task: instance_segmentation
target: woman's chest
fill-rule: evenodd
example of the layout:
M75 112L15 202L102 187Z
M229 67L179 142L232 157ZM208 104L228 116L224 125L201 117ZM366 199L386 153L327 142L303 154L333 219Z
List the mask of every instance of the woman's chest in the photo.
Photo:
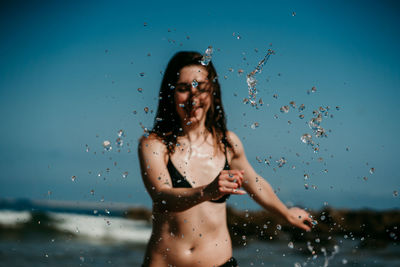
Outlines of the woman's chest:
M192 151L183 151L177 152L170 156L170 160L176 169L191 186L194 187L205 185L213 181L224 168L226 162L227 164L225 154L221 152L215 154L211 151L205 149L201 150L197 150L193 149Z

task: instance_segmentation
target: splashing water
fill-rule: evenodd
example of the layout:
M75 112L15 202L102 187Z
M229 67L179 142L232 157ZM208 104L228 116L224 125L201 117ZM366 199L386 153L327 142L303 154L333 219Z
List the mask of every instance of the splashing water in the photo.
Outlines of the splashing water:
M334 246L334 251L332 253L328 258L327 253L327 252L325 248L321 248L321 252L323 252L325 258L323 267L328 267L329 263L329 261L331 261L334 257L335 255L339 253L339 246L337 245Z
M257 81L255 77L256 74L261 72L263 67L268 60L270 56L271 55L276 53L273 50L269 49L265 57L259 62L257 66L252 72L247 75L247 83L248 87L250 104L253 106L257 106L256 97L257 91L256 87Z
M202 57L202 60L201 58L200 62L203 66L207 66L211 60L212 58L213 49L212 46L209 46L206 50Z

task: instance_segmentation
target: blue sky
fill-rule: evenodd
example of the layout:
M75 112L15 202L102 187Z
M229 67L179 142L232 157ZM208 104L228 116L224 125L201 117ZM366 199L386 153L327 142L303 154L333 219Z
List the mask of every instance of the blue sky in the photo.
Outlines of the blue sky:
M182 1L129 2L93 1L8 1L0 5L0 120L2 127L0 134L0 197L86 201L126 202L150 207L151 203L140 178L136 151L138 139L142 133L140 123L150 128L155 114L143 112L145 107L155 111L157 106L156 98L164 69L170 57L179 50L204 51L210 44L214 49L213 61L219 73L229 128L242 138L248 158L256 170L272 184L283 201L317 209L326 202L335 207L384 209L399 207L399 197L392 194L400 189L400 176L398 171L399 131L399 110L400 60L399 43L400 7L396 1L249 1L240 3L220 2L214 4ZM330 106L333 118L325 117L321 125L328 131L328 138L318 139L321 152L315 153L300 141L300 135L311 132L307 123L320 106ZM265 104L257 110L241 102L247 95L246 74L252 71L270 48L276 52L257 76L259 96ZM304 119L299 119L300 112L291 108L287 115L278 111L282 105L289 105L290 100L305 105ZM242 208L257 208L248 197L233 197L229 204ZM119 153L114 141L120 128L125 132L124 143ZM112 151L104 152L102 146L104 139L113 142ZM284 156L288 162L280 169L275 162ZM258 162L256 158L270 158L271 166ZM255 130L250 127L255 121L260 125ZM318 89L315 93L306 94L314 86ZM124 171L130 174L122 179ZM310 177L305 182L304 173ZM245 74L237 74L240 68ZM375 168L373 175L368 171ZM74 183L70 176L76 176Z

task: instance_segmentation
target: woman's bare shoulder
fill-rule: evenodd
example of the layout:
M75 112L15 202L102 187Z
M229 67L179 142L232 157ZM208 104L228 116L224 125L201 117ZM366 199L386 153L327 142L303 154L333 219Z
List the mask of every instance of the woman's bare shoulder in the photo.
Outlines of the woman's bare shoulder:
M244 152L243 146L241 141L240 140L240 139L235 133L231 131L227 131L227 133L226 135L228 140L231 145L235 155L239 155Z
M161 152L165 152L168 150L167 149L162 139L154 133L149 134L151 135L146 136L142 136L139 140L139 150L149 150Z

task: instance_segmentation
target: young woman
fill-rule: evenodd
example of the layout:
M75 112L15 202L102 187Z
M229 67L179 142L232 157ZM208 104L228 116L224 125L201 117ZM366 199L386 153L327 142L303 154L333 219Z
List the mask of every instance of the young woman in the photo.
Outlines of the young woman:
M200 53L193 52L179 52L169 61L160 89L158 110L153 129L148 136L140 139L139 154L142 176L145 186L153 201L153 229L144 260L144 266L237 266L237 262L232 256L232 247L226 221L226 200L231 194L242 195L247 193L264 208L281 216L293 225L308 231L311 220L307 212L298 208L288 208L277 198L268 182L256 173L247 160L242 143L234 133L227 130L219 83L212 62L205 64Z

